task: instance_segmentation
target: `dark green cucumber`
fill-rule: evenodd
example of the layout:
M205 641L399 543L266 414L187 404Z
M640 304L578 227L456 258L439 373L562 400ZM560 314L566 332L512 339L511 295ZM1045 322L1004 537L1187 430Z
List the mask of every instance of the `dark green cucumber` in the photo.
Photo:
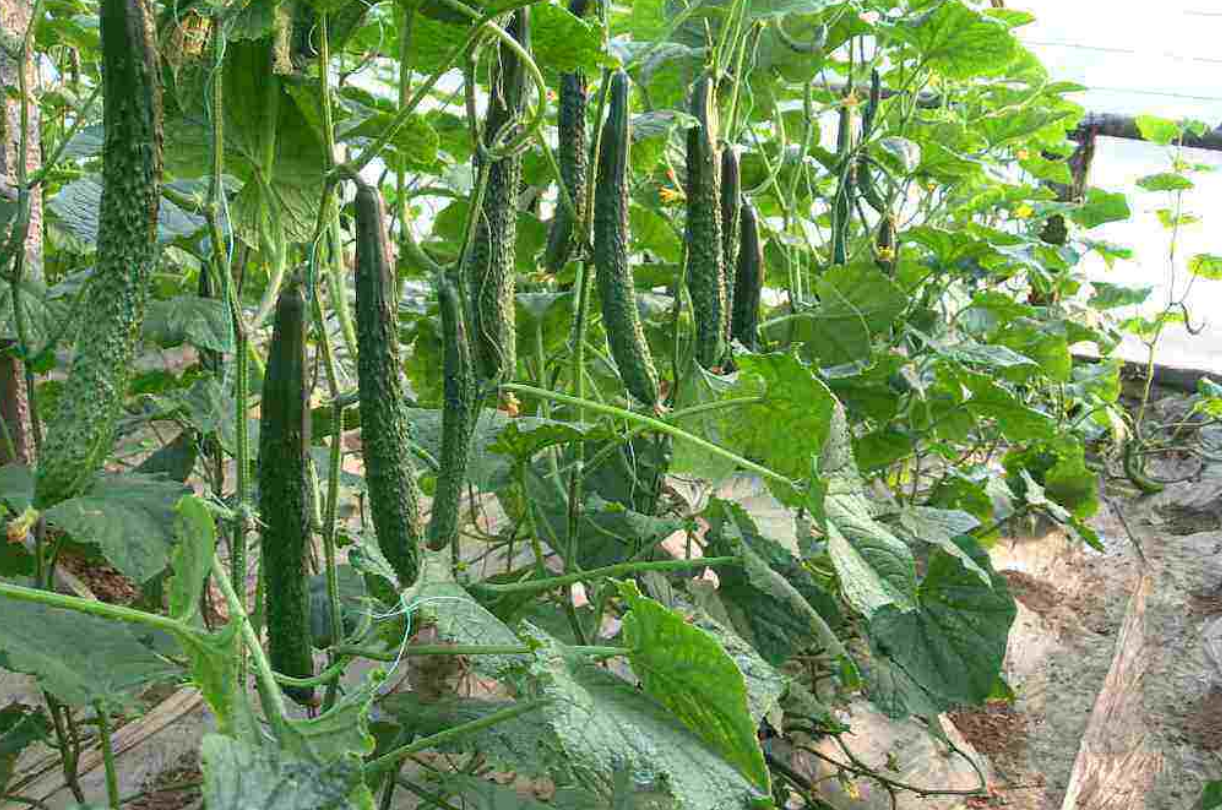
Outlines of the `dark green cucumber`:
M631 138L630 128L629 81L627 74L621 70L611 76L607 119L603 125L595 193L594 226L594 255L603 321L612 354L628 392L645 406L653 407L659 399L659 379L644 333L637 306L632 271L628 259L629 221L629 154Z
M734 308L732 322L732 337L749 349L756 350L759 344L758 329L760 304L764 278L763 245L759 229L758 217L753 206L744 202L741 207L741 236L735 280Z
M95 275L90 285L75 346L75 353L59 404L47 427L36 474L34 506L42 510L83 492L112 450L144 315L150 277L159 249L156 241L162 167L162 111L159 62L152 9L145 0L101 0L100 19L105 143Z
M874 182L866 151L862 149L857 160L856 175L857 186L861 196L877 213L885 217L888 213L886 204L878 192ZM870 93L862 120L862 144L867 143L873 133L882 96L881 76L876 68L871 74L871 84Z
M396 325L395 281L390 263L383 204L376 188L360 183L355 200L356 244L356 295L359 391L362 445L372 520L380 549L396 571L404 588L414 582L418 572L419 548L423 538L420 517L420 494L409 444L411 432L407 411L408 399L401 373L402 363Z
M883 217L879 224L875 241L876 253L876 265L889 276L894 274L897 261L899 247L897 238L895 218L889 214Z
M515 292L516 237L518 213L518 194L522 173L521 156L516 154L492 162L473 245L469 253L466 274L469 284L472 341L479 375L486 380L506 380L513 377L516 367ZM482 137L485 146L493 146L505 133L506 127L516 127L524 108L527 82L526 68L509 48L500 46L493 76L493 84ZM530 48L529 13L526 8L515 12L508 30L525 49Z
M469 460L471 441L479 411L478 390L460 293L450 281L442 280L438 289L444 345L444 407L442 417L441 465L428 528L428 547L433 550L445 548L457 539L459 527L459 509Z
M720 191L723 245L723 267L725 275L726 302L728 335L734 309L735 277L739 247L740 209L742 204L741 185L741 175L738 155L732 147L728 146L722 150L721 163L721 186Z
M690 110L699 123L687 131L686 182L687 216L685 234L687 251L686 280L691 297L696 331L696 359L705 368L719 367L725 356L728 315L724 265L720 189L721 170L717 146L718 117L716 102L716 80L707 74L695 82Z
M848 241L850 233L856 166L852 165L851 155L852 149L852 111L850 106L846 104L839 109L838 118L837 150L840 175L832 206L831 231L831 264L836 265L845 265L848 260Z
M544 266L551 273L558 273L571 258L580 239L580 234L575 233L575 225L583 221L586 196L589 142L586 119L588 102L587 78L583 72L561 74L558 115L558 156L562 180L572 199L573 211L562 199L558 201L544 257ZM589 0L570 0L569 11L579 17L584 16L589 4Z
M310 421L306 336L306 302L301 284L294 279L283 288L278 300L262 390L259 443L258 472L261 555L271 667L279 672L296 678L312 678L313 668L306 560L311 531L307 473ZM285 688L286 694L304 705L313 702L312 688Z
M1123 467L1127 477L1143 494L1157 494L1165 491L1165 484L1155 481L1147 476L1144 469L1145 465L1143 456L1139 452L1139 442L1129 438L1125 443L1123 451Z

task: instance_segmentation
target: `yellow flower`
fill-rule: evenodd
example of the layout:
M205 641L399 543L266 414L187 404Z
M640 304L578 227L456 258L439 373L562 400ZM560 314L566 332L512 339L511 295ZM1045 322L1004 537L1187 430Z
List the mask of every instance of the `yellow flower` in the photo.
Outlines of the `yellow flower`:
M1013 212L1016 217L1020 219L1027 219L1033 216L1035 212L1033 208L1028 204L1025 203L1018 206Z
M1024 161L1029 159L1030 154L1028 150L1024 148L1017 149L1016 156L1019 161Z
M892 247L879 247L877 250L877 258L882 261L887 262L895 261L895 249Z
M662 186L659 190L659 195L662 203L668 205L676 204L686 198L684 194L681 190Z

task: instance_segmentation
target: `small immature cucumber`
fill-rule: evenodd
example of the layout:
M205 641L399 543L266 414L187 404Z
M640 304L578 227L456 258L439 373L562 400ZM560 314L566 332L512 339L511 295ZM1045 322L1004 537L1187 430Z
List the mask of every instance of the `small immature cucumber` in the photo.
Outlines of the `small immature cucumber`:
M895 218L889 214L883 217L879 224L875 244L876 264L883 272L890 276L894 274L898 256L899 247L897 238Z
M270 661L276 671L299 679L313 676L306 558L311 532L307 469L310 440L310 410L308 400L306 330L306 301L301 285L295 280L287 284L278 298L262 393L258 468L260 533ZM312 703L313 689L296 687L285 689L286 694L302 704Z
M764 278L764 266L763 245L760 233L757 213L751 204L744 202L741 208L741 242L738 254L732 325L732 336L749 349L756 350L759 345L758 329L760 304Z
M732 146L727 146L722 150L721 161L721 185L720 192L723 242L723 266L725 275L726 301L727 312L731 314L727 319L727 328L729 326L734 307L735 277L740 238L739 229L740 209L742 204L740 167L738 155Z
M362 447L373 524L381 551L394 568L404 588L415 582L418 571L419 547L423 538L419 509L420 494L409 444L411 434L396 325L395 281L389 259L382 199L377 189L360 182L355 200L356 246L356 300L358 348L358 378Z
M43 510L83 492L112 449L144 315L150 276L158 254L157 229L162 169L162 129L161 72L156 41L154 12L147 0L101 0L100 19L105 145L95 275L87 293L88 299L75 346L76 351L59 405L49 422L36 473L34 507Z
M685 238L687 252L686 279L692 302L696 331L696 359L705 368L718 367L724 359L728 329L727 293L725 283L720 185L721 171L717 146L718 115L716 100L716 79L708 73L695 82L690 109L699 123L687 131L686 186L687 215Z
M643 330L637 306L632 272L628 259L629 224L629 152L631 140L628 75L621 70L611 75L607 119L603 125L595 197L594 224L594 256L604 324L612 354L628 392L643 405L653 407L659 399L659 379Z
M587 79L583 71L561 74L560 81L558 120L559 163L562 178L571 196L576 216L561 198L558 202L544 257L544 267L553 274L559 272L570 259L581 237L575 230L576 225L583 221L587 187L589 141L586 118L588 103ZM589 5L589 0L571 0L569 10L574 16L583 17Z
M453 283L443 278L438 287L444 346L444 407L442 417L441 467L428 528L428 547L433 550L439 550L451 544L458 537L460 504L469 460L471 441L479 411L478 390L460 294Z
M466 277L469 282L472 339L480 377L486 380L507 380L515 374L516 366L515 294L516 280L515 262L519 188L522 174L522 157L516 154L495 161L491 164L474 242L469 253ZM483 145L492 147L508 126L520 119L525 103L527 80L526 69L513 51L503 46L499 48L483 135ZM515 11L508 30L525 49L530 47L529 13L526 8Z

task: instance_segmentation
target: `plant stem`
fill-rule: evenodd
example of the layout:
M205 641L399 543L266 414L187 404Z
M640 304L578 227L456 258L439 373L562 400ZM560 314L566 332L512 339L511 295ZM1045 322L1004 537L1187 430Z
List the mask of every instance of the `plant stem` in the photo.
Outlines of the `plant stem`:
M742 561L738 556L696 558L687 560L643 561L621 563L567 575L512 583L473 583L467 587L471 592L493 595L537 593L583 581L647 571L665 571L688 570L724 566L742 566Z
M109 806L117 809L120 805L120 799L117 774L108 713L99 701L96 706L97 718L101 748L104 762L107 793Z
M577 407L581 407L638 424L681 440L689 442L706 450L734 462L743 468L764 478L792 486L795 482L771 469L750 461L735 453L697 436L658 419L639 414L617 407L600 403L585 399L581 399L523 384L509 383L501 385L501 389L539 398L545 398Z
M188 628L172 618L122 606L11 584L0 580L0 596L20 601L44 605L55 608L66 609L99 617L128 623L141 625L174 633L182 632Z
M357 647L342 647L338 649L345 655L380 661L392 662L402 657L501 655L527 655L533 652L532 648L522 645L440 645L409 645L400 652L396 650L388 651L374 650ZM608 658L629 654L628 648L601 646L576 645L565 649L569 652L600 658ZM278 674L276 679L286 681L294 680Z
M413 754L426 750L523 715L544 706L548 701L539 700L522 703L507 709L499 711L480 719L462 724L419 740L390 752L366 764L365 775L376 774L395 768L399 762Z

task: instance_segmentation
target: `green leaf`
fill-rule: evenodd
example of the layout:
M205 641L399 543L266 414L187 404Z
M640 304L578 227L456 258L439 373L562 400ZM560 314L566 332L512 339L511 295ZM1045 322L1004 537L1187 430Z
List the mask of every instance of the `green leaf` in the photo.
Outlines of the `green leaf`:
M102 190L100 175L88 175L63 186L47 203L52 214L62 222L73 235L89 246L95 246L97 241L100 205ZM157 223L157 239L163 244L195 234L205 228L206 222L202 216L186 211L164 197L160 202Z
M724 417L722 436L730 448L792 479L802 478L809 473L810 458L821 451L827 438L836 400L821 380L793 354L742 355L734 358L739 370L737 380L727 393L730 398L761 396L763 401L729 411Z
M915 47L924 66L950 79L959 80L1002 74L1019 53L1019 45L1004 22L981 14L958 0L951 0L940 5L933 12L902 23L894 29L897 36Z
M847 654L828 625L840 624L841 616L835 600L815 582L814 578L793 552L760 533L751 517L738 504L714 499L702 515L710 523L706 537L709 555L741 555L745 563L742 569L732 567L719 570L717 593L735 629L772 665L780 666L797 653L817 643L842 655Z
M921 162L921 149L919 144L905 138L892 136L880 139L877 148L884 160L891 164L898 171L901 176L909 175L917 169Z
M49 341L58 338L70 337L71 331L67 335L61 334L62 328L66 326L71 330L72 325L64 322L69 310L65 301L48 299L48 291L41 282L27 279L19 283L17 299L21 305L27 339L31 344L26 348L32 352L54 347L48 346ZM14 315L12 284L6 281L0 287L0 339L15 341L19 340Z
M180 500L176 508L175 531L177 543L172 552L172 566L174 574L169 583L169 594L170 616L188 625L198 616L201 595L210 572L216 545L216 530L214 518L204 502L195 496L187 496Z
M145 647L127 625L71 610L6 599L3 604L4 621L0 623L0 668L34 675L43 687L68 705L83 706L98 701L117 707L134 705L134 693L151 683L177 674L177 669Z
M1024 405L1011 393L989 376L961 370L956 376L957 382L962 385L970 396L966 402L966 410L975 418L994 420L998 428L1005 437L1014 442L1051 438L1056 431L1056 422L1051 416Z
M1142 139L1166 146L1171 144L1181 137L1182 129L1177 122L1151 115L1139 115L1135 121Z
M0 467L0 500L15 514L20 514L32 505L34 488L34 477L33 472L29 467L19 464L11 464Z
M1092 187L1087 194L1087 198L1084 204L1070 212L1070 218L1076 223L1089 229L1111 222L1125 221L1131 218L1131 212L1125 194L1118 192L1109 192Z
M936 549L920 588L918 609L905 612L892 605L884 607L870 619L869 634L874 651L889 660L940 706L960 704L977 705L987 701L1002 667L1009 631L1018 610L1004 578L993 571L986 553L972 537L963 534L953 539L963 554L955 556ZM977 563L972 570L964 565L961 556L967 555ZM976 568L986 571L991 583L981 583Z
M550 3L532 5L530 22L532 54L539 66L563 73L568 72L583 71L592 74L602 67L617 67L617 61L604 50L601 27L573 15L564 6Z
M529 672L537 694L551 701L542 711L541 743L531 749L533 761L539 762L541 754L551 759L539 764L550 769L556 782L577 784L606 796L617 772L626 771L632 774L636 789L660 793L672 799L675 810L725 810L747 806L765 795L738 768L682 723L671 712L642 691L605 670L566 656L562 647L534 632L542 641ZM528 715L512 724L539 723ZM511 727L501 733L513 734Z
M0 795L4 795L7 786L13 774L17 760L23 750L31 744L51 740L51 725L44 711L40 708L30 708L14 702L0 711Z
M809 353L824 367L869 361L873 354L872 341L891 327L907 307L909 299L896 284L871 263L832 267L817 279L815 287L820 303L817 307L766 329L766 335L771 341L787 338L790 327L794 328L794 340L805 344L803 350Z
M1106 310L1129 306L1135 306L1144 303L1149 297L1154 289L1152 285L1133 285L1119 284L1097 281L1091 281L1093 293L1087 304L1096 309ZM1222 260L1220 260L1220 270L1222 270Z
M422 557L420 573L415 583L402 594L402 603L413 607L413 624L434 623L440 640L451 643L477 645L518 645L522 642L506 625L471 597L454 578L451 551L447 549L439 552L426 551ZM501 677L526 660L524 655L488 655L472 657L472 665L476 672L491 677Z
M946 553L959 559L964 567L976 574L986 586L991 584L988 572L977 564L974 559L957 544L954 538L968 533L980 525L980 521L973 515L961 510L952 510L923 506L906 506L899 514L899 523L913 538L936 546Z
M225 353L233 351L234 344L231 321L228 306L219 299L207 299L185 294L168 300L155 300L149 302L143 328L144 339L162 348L169 348L188 343L197 348Z
M711 634L687 623L681 615L640 594L635 582L620 583L619 592L630 610L623 623L624 638L630 649L629 660L646 693L666 706L691 730L717 751L764 793L770 790L770 777L748 708L746 683L735 662Z
M48 522L72 535L79 542L97 544L107 558L118 570L138 583L143 583L164 571L169 561L170 548L175 544L175 508L180 498L189 491L184 485L158 477L135 474L104 475L83 495L61 502L44 513Z
M1192 189L1196 186L1191 180L1181 174L1168 172L1144 176L1136 181L1137 185L1145 190L1153 192L1162 192L1183 191Z
M440 138L424 116L412 114L396 131L388 145L403 160L406 167L412 169L428 169L436 164ZM338 139L362 146L366 146L383 135L396 116L390 112L375 112L367 117L341 125L337 130Z
M1189 269L1192 274L1212 280L1222 280L1222 256L1210 254L1198 254L1189 259Z
M203 795L209 810L249 810L255 808L282 810L338 810L349 807L349 796L362 786L360 761L354 758L341 760L326 765L312 763L292 756L270 744L256 745L210 733L203 740L200 748L204 775Z
M902 610L910 610L915 606L916 590L915 562L909 548L878 522L852 455L848 426L842 409L838 407L833 418L832 430L819 462L820 479L825 488L821 510L811 509L825 532L831 557L845 598L855 610L868 618L884 606L893 605Z
M1198 801L1192 810L1217 810L1217 808L1222 808L1222 781L1207 781L1204 786L1203 791Z

